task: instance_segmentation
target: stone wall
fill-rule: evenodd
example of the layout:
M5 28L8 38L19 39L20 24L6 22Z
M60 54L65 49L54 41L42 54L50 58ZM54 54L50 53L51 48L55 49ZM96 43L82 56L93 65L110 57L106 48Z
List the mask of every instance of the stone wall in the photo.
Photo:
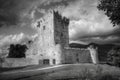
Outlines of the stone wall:
M5 58L3 62L2 63L1 67L10 67L8 68L13 67L22 67L30 65L38 65L39 64L38 60L34 59L26 58Z
M64 63L91 63L92 61L91 60L90 51L87 49L80 49L70 48L66 48L65 50L64 59Z
M68 29L69 23L69 19L68 19L65 17L61 16L58 12L54 12L54 38L55 44L59 44L64 48L65 47L69 47L69 34Z
M43 17L37 21L37 25L36 25L38 33L38 37L34 42L30 49L27 51L27 55L28 55L27 57L31 58L35 58L39 60L41 65L42 63L43 65L43 60L48 59L49 59L50 62L49 62L51 66L53 63L54 58L56 60L56 64L60 64L61 62L61 56L62 50L61 43L56 44L56 43L55 34L59 32L55 32L57 31L57 29L61 32L62 32L61 30L61 26L60 24L56 24L54 23L58 21L57 18L55 22L54 20L56 12L52 11L50 12ZM61 36L57 35L56 37L58 38ZM61 41L63 40L58 40Z

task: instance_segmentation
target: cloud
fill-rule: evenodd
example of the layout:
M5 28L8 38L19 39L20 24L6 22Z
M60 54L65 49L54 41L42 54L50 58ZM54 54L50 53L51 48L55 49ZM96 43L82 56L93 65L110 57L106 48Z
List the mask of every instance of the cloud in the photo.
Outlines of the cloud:
M25 36L23 35L25 34L21 33L17 35L12 35L4 36L0 41L0 46L2 46L8 44L17 43Z
M96 7L98 2L97 0L77 0L71 1L73 0L69 1L68 1L67 5L61 5L60 7L60 5L56 7L55 8L59 11L61 11L59 12L63 14L62 15L67 17L71 19L73 18L74 19L87 18L89 15L89 20L90 18L90 14L94 13L95 8L96 9L95 5Z
M108 17L104 14L104 12L98 10L97 8L98 0L77 0L73 2L69 2L68 6L59 6L55 9L59 10L62 15L67 17L70 18L69 31L70 41L77 41L81 42L85 41L86 43L91 42L104 43L102 42L106 43L108 42L110 43L112 42L113 43L117 41L118 43L120 40L120 34L119 36L120 30L119 31L118 27L113 27L113 26L110 21Z
M87 20L81 19L77 21L72 20L74 21L70 21L69 31L69 35L71 39L75 39L85 37L101 36L106 36L114 34L116 32L114 32L117 28L112 26L112 24L110 24L108 19L106 18L108 17L104 17L104 20L100 22L93 21L89 21Z
M108 36L104 38L100 37L91 37L85 38L81 38L80 41L83 41L87 43L91 43L92 42L102 44L113 44L120 43L120 37L118 36Z
M21 34L12 35L8 35L1 38L0 39L0 47L6 46L12 44L20 44L25 43L30 40L34 40L38 35L36 34L31 36L27 35L23 34L25 33L19 33Z
M85 20L77 21L71 21L69 31L70 41L74 41L83 42L89 43L93 42L102 44L105 43L103 44L108 43L117 43L115 42L119 43L120 41L120 32L119 28L108 25L106 21L108 20L104 19L102 23L93 22L83 21ZM104 22L106 23L103 23ZM109 26L106 26L107 25Z
M95 40L98 41L106 39L109 37L114 38L112 39L117 41L119 37L120 29L119 31L118 29L113 27L109 20L107 16L106 17L102 11L98 11L97 7L96 7L98 3L98 0L0 0L0 26L9 26L14 25L18 26L19 25L24 27L27 26L31 26L31 24L32 24L50 9L55 9L59 11L62 15L68 17L70 20L69 30L70 40L78 41L85 40L85 41L88 39L95 41ZM17 38L17 33L15 37L15 34L14 36L12 35L13 40ZM115 36L118 37L118 38L114 39L115 38L111 36ZM4 38L2 37L4 36L0 36L0 39ZM25 36L23 35L21 34L21 36ZM98 39L99 37L99 40ZM18 40L19 42L19 39ZM119 43L119 40L118 41Z
M75 41L80 42L82 41L84 44L83 40L84 40L89 42L93 40L93 41L98 42L109 42L107 41L112 42L119 41L118 38L119 40L119 34L120 32L117 27L113 27L113 26L110 22L110 21L106 15L105 16L104 12L98 10L97 8L98 0L68 0L70 1L66 0L60 0L55 3L55 4L52 4L51 0L49 1L51 2L45 3L48 5L45 5L43 9L42 8L44 14L45 12L46 14L46 10L53 9L57 10L64 16L69 18L70 20L69 31L70 41L74 41L75 43ZM60 4L56 4L57 2ZM90 40L90 41L87 40L91 39ZM53 3L54 3L54 0L53 1ZM114 38L117 37L116 39ZM110 40L108 39L111 38ZM116 36L117 34L118 36Z
M21 19L24 15L25 17L25 13L27 13L27 12L30 8L30 4L34 1L31 0L27 1L29 0L24 1L26 0L9 0L3 1L5 0L0 0L0 22L4 22L2 23L9 25L14 25L18 23ZM31 6L32 8L32 5Z
M30 23L34 18L35 12L36 12L38 11L39 13L38 9L42 10L40 9L44 8L49 5L51 6L51 4L56 3L58 3L64 1L68 1L66 0L0 0L0 27L4 25L8 25L6 26L12 25L16 25L16 24L24 22L25 24L25 22L29 22Z
M64 4L58 5L57 5L52 9L55 9L59 11L62 15L69 18L70 20L69 31L70 41L75 42L80 42L84 43L85 40L86 43L90 42L105 43L109 42L109 43L113 42L111 43L119 42L119 40L120 34L119 36L120 31L117 27L113 27L113 26L110 21L108 17L103 13L105 12L100 11L97 9L98 1L99 0L76 0L72 1L72 0L68 2L67 1L67 5L62 5Z

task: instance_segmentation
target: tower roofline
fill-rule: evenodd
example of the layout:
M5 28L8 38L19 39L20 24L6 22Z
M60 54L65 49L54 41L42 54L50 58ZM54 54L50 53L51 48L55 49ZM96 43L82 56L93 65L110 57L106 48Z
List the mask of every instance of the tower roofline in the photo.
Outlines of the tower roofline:
M58 10L53 9L49 9L51 10L48 10L48 14L51 13L55 15L55 14L61 16L62 19L66 19L70 20L68 18L62 15L61 14Z

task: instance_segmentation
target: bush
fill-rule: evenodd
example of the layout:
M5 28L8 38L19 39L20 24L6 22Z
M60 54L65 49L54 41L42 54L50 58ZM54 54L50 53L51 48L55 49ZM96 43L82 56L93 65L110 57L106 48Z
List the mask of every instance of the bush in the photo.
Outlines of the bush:
M120 48L118 47L114 47L113 49L108 52L107 57L107 63L111 65L120 67Z
M16 44L11 44L9 49L9 53L8 57L11 58L20 58L25 57L25 53L27 49L27 46L26 45Z

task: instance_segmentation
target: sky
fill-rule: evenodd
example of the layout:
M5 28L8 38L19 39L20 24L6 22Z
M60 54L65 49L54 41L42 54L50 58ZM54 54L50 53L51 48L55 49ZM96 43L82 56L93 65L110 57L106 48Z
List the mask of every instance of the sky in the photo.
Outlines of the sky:
M99 11L97 8L98 2L98 0L0 0L0 46L13 43L20 43L36 37L37 35L37 33L35 28L33 25L36 21L37 20L43 16L49 10L53 9L59 11L60 14L70 19L69 30L70 43L71 42L75 42L85 44L91 43L92 42L102 44L120 44L120 32L119 25L118 25L114 27L113 26L110 21L108 17L105 15L103 11Z

